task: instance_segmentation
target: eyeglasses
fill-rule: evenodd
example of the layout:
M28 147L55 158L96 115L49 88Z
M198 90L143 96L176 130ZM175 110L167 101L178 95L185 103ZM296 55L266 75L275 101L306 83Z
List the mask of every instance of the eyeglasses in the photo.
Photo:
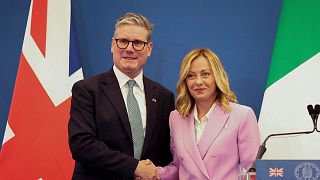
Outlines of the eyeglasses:
M128 46L130 42L131 42L134 49L138 51L139 51L143 50L145 46L148 43L143 41L137 40L132 41L122 38L117 38L119 39L115 39L117 47L120 49L126 49Z

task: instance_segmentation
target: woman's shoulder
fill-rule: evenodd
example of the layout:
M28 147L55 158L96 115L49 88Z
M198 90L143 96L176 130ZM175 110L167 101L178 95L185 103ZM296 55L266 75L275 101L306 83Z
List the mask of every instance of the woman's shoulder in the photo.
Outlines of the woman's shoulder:
M171 111L170 116L170 120L171 118L178 119L182 118L182 117L178 111L179 110L174 109L176 110Z
M179 114L178 110L173 110L172 112L171 110L170 117L171 118L169 118L172 124L173 121L176 122L184 120L185 120L189 117L182 117L180 113Z
M253 111L252 108L246 105L234 103L232 102L230 102L231 110L231 111L236 112L244 112Z

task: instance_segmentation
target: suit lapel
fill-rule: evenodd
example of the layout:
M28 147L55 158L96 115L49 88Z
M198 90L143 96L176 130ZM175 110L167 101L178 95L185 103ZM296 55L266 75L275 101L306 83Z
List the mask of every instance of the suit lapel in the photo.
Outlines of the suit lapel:
M227 112L226 115L224 111L218 102L217 104L210 118L209 118L206 126L199 142L198 146L199 152L200 150L201 158L203 159L208 151L211 145L217 137L224 127L228 119L229 115Z
M199 152L195 136L195 130L194 121L193 110L189 115L187 119L183 120L183 133L184 131L183 138L184 144L187 151L192 158L195 163L202 172L203 174L209 178L209 176L204 163Z
M131 139L132 139L132 135L129 121L128 117L127 112L123 98L118 82L113 71L113 70L112 70L104 74L106 75L105 78L103 78L101 85L103 91L108 98L120 117L121 122L123 125L126 132L130 138Z
M156 85L150 82L151 81L144 77L143 77L145 93L146 101L147 112L146 123L146 130L144 144L143 148L142 155L146 152L151 140L151 136L154 129L154 124L156 124L156 120L158 116L157 114L158 98L158 93L156 90Z

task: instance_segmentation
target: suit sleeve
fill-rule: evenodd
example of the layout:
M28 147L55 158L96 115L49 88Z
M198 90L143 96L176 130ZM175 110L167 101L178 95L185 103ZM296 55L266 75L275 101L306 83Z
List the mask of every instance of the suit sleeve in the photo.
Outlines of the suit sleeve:
M247 111L242 120L239 128L238 143L239 153L240 163L242 167L248 170L252 165L254 161L260 145L260 141L259 128L258 126L256 117L253 110L250 107L249 111Z
M170 124L170 146L171 152L173 156L173 160L171 163L164 167L157 167L157 172L162 180L178 180L179 178L179 161L175 146L174 137L175 136L173 130L175 128L171 127L173 126L171 122L174 120L173 115L173 113L171 112L169 120Z
M118 151L114 150L110 148L103 142L97 138L97 125L95 119L95 110L94 97L82 84L78 82L73 86L72 91L72 96L70 114L70 118L68 126L69 140L69 144L72 156L75 160L93 169L102 173L108 173L117 174L126 177L132 177L136 168L138 161L132 157Z

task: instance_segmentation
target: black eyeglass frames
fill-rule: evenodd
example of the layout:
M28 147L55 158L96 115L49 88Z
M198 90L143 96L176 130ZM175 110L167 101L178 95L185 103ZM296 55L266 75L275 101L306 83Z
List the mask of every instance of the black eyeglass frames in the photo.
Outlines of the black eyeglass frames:
M120 49L126 49L128 46L130 42L131 42L134 49L138 51L139 51L143 50L145 46L148 42L146 42L139 40L130 41L130 40L123 38L118 38L113 40L117 41L116 42L117 47Z

